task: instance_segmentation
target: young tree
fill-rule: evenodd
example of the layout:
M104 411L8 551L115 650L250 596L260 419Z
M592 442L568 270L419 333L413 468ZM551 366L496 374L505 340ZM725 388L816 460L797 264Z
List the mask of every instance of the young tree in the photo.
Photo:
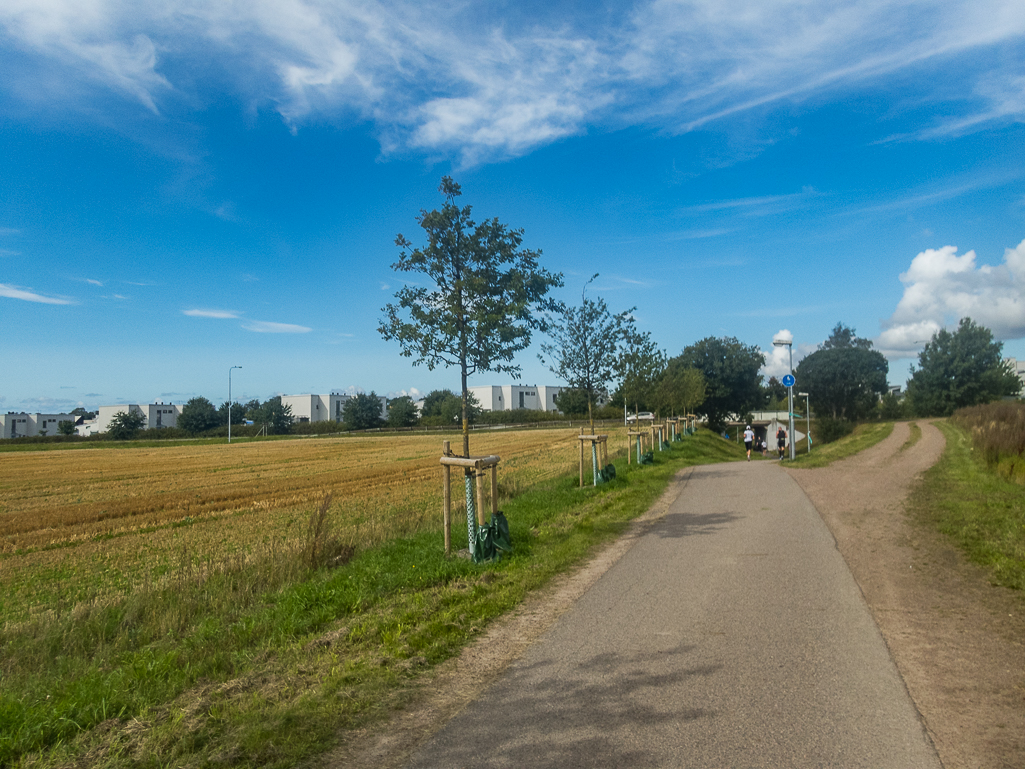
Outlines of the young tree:
M409 427L417 424L419 417L416 406L411 397L407 396L402 396L392 399L388 404L388 411L387 424L391 427Z
M343 419L348 429L353 430L371 429L381 426L383 421L380 415L381 409L380 398L372 391L368 394L360 393L349 399L346 403L343 410Z
M557 408L564 414L568 416L574 416L589 415L592 402L587 393L583 389L573 388L567 388L562 390L554 396L554 401Z
M667 412L690 413L703 402L705 395L705 383L703 375L697 369L684 367L678 359L672 359L667 365L655 386L655 395L654 400L658 408Z
M140 413L136 411L118 412L112 418L107 431L110 438L114 440L129 440L133 439L146 422L145 417Z
M182 411L177 420L177 426L190 434L195 435L217 427L219 423L217 412L212 403L204 397L200 396L191 399L183 406Z
M921 416L948 416L959 408L986 403L1020 391L1021 383L1002 359L1002 343L994 341L990 330L975 323L971 318L964 317L954 333L943 329L936 333L920 354L918 370L912 369L912 376L907 385L907 396L914 414Z
M599 275L595 274L583 287L580 307L564 307L559 319L552 322L549 331L552 342L541 345L543 355L537 356L558 378L566 382L570 390L565 392L582 392L586 398L586 409L593 433L594 427L593 410L595 403L607 398L609 385L615 374L620 357L625 328L633 308L617 315L611 315L603 299L592 300L586 297L586 287ZM563 413L570 413L557 402Z
M75 422L70 420L63 420L58 423L58 434L66 436L76 435Z
M463 399L449 390L434 390L426 396L421 412L421 419L426 424L436 426L444 425L449 426L459 421L463 408ZM467 393L467 417L470 424L474 423L480 412L480 404L472 393Z
M761 398L761 376L759 372L765 361L764 355L757 347L743 345L736 337L722 338L707 337L685 348L681 354L673 359L685 368L694 368L702 373L706 386L705 399L694 411L707 417L710 428L718 432L723 426L728 416L742 414L758 406Z
M617 362L617 373L620 379L619 389L626 403L634 405L634 413L639 414L641 405L649 406L654 404L657 383L667 364L666 356L651 339L648 332L641 333L636 331L631 322L624 333L624 342L622 351Z
M275 396L265 402L257 409L248 416L256 424L266 425L268 432L272 434L286 434L290 432L292 423L292 415L291 406L282 404L280 396Z
M794 372L800 387L810 393L810 401L815 404L816 413L829 414L834 419L853 421L866 418L876 406L880 396L887 391L888 362L881 353L872 349L872 341L856 337L854 329L838 323L831 335L820 349L804 358Z
M463 455L469 457L468 377L482 370L518 374L521 368L512 362L516 353L528 347L533 330L546 330L545 311L558 311L558 303L546 296L551 288L563 285L561 274L552 275L538 266L540 252L521 248L523 231L509 228L495 218L477 224L471 220L471 206L458 207L454 201L462 193L459 185L446 175L438 188L446 200L441 210L422 211L417 219L426 236L428 245L418 249L400 233L395 241L400 250L399 261L391 266L398 272L421 273L429 286L408 284L395 294L398 303L384 306L385 317L378 330L386 340L397 340L403 356L413 358L414 365L426 364L432 371L438 364L460 368L462 402Z

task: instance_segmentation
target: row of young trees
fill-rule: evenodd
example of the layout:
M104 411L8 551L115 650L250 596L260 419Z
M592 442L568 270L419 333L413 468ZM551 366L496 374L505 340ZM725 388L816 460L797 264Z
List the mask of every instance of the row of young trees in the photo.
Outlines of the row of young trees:
M602 298L592 299L583 287L579 306L568 306L549 297L550 290L563 285L563 275L550 273L539 266L540 251L521 249L522 230L511 229L494 219L475 224L470 206L456 206L461 187L446 175L439 188L446 201L440 210L421 211L417 219L427 243L418 249L400 233L395 240L400 252L395 271L420 274L395 295L396 302L386 305L379 330L384 339L398 341L402 355L433 370L438 365L458 367L460 378L459 416L463 426L463 454L469 456L469 423L472 410L467 378L478 372L520 373L513 357L529 345L533 332L545 332L550 340L542 344L541 360L568 386L556 403L566 414L582 413L584 405L593 422L595 406L606 401L664 413L694 411L707 417L710 426L717 430L729 417L780 404L787 394L778 379L763 385L760 371L766 360L761 351L734 338L705 338L669 359L647 334L637 331L632 308L613 314ZM967 318L955 333L940 331L926 347L908 386L908 400L916 414L946 414L958 407L1016 392L1021 384L1000 364L1000 345ZM887 392L888 361L868 340L857 337L854 329L839 323L820 349L803 359L795 372L801 389L810 393L814 411L837 421L850 422L868 417ZM425 407L425 418L452 419L456 405L450 396L448 412ZM412 419L411 404L402 404L401 419Z

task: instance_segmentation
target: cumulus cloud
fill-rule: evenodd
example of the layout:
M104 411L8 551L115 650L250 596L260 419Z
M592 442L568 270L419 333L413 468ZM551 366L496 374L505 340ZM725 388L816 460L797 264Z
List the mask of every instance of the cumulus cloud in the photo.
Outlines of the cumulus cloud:
M465 165L517 155L591 128L643 124L673 131L691 131L728 115L847 88L934 60L952 58L1025 35L1025 10L1019 0L977 0L973 4L920 0L913 4L859 0L838 4L822 0L763 0L730 5L713 0L644 0L596 14L576 13L558 2L523 13L503 13L499 19L473 4L385 0L253 0L247 3L175 0L154 4L126 4L118 0L9 0L0 6L0 23L9 41L71 74L70 81L100 83L157 112L163 99L195 97L212 70L225 78L241 102L275 108L294 131L309 120L360 118L375 121L385 152L413 149L458 156ZM975 55L972 68L949 68L959 101L946 123L922 129L945 134L977 130L997 120L1020 119L1025 108L1019 72ZM30 79L37 68L24 67L18 77ZM18 82L11 89L33 93L32 87Z
M913 357L939 329L955 325L962 317L970 317L978 323L991 329L996 339L1005 341L1025 337L1025 239L1017 247L1005 249L1003 262L996 266L977 264L977 255L973 250L958 256L956 245L923 251L914 258L907 272L899 275L904 287L904 294L875 345L890 358Z
M4 297L39 303L59 305L75 304L72 300L41 295L30 291L6 284L0 284L0 297Z
M242 324L243 329L259 333L307 333L311 331L311 328L299 325L262 321L248 321Z

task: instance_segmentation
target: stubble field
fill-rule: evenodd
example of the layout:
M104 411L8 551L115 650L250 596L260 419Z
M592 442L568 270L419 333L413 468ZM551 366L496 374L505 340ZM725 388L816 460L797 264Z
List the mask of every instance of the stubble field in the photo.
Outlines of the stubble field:
M126 595L139 588L155 586L183 572L258 559L301 548L310 514L328 493L332 494L331 519L336 537L357 548L375 544L389 536L441 528L442 478L439 462L442 439L437 434L292 440L193 446L0 453L0 616L7 627L52 612L62 613L82 604ZM471 453L500 455L499 501L539 481L576 470L578 452L577 429L490 432L471 436ZM459 436L452 435L453 448L459 447Z

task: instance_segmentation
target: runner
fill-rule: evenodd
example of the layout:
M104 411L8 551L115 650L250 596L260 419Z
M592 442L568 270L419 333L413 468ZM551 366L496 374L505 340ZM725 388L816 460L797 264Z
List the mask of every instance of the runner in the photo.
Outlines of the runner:
M777 432L776 436L779 455L779 460L784 460L784 450L786 446L787 435L785 430L781 425Z
M751 457L752 446L754 439L754 433L750 425L747 424L743 437L747 455L747 461L750 461Z

